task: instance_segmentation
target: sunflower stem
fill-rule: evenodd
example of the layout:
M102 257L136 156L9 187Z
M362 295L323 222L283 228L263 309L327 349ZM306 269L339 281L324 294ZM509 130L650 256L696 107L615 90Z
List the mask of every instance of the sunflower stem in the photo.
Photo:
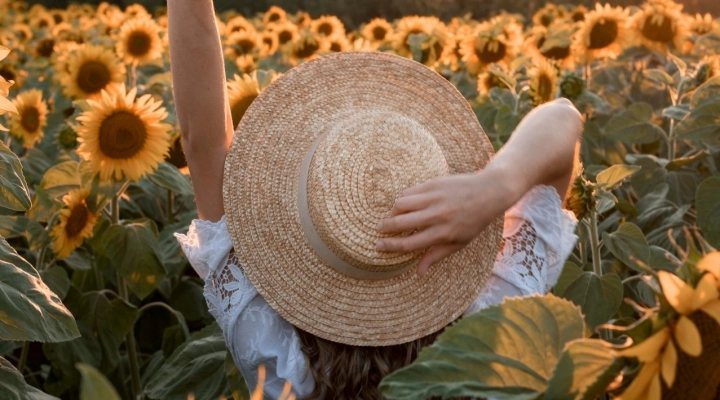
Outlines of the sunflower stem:
M18 363L17 368L23 376L25 375L24 370L26 366L29 350L30 343L29 341L25 341L22 348L20 358Z
M602 276L603 274L600 257L600 246L599 241L598 228L597 211L592 210L588 227L590 239L592 261L593 267L593 272L598 276Z
M135 63L131 63L130 66L130 77L129 75L130 81L130 85L129 89L133 88L136 86L137 82L137 71Z
M126 336L126 346L130 367L132 388L133 390L133 399L141 399L144 397L142 391L136 341L134 335L134 331L132 327ZM112 225L119 225L119 198L130 183L126 181L118 192L112 197L111 207ZM119 296L128 303L129 296L126 284L124 279L120 272L116 270L116 276Z

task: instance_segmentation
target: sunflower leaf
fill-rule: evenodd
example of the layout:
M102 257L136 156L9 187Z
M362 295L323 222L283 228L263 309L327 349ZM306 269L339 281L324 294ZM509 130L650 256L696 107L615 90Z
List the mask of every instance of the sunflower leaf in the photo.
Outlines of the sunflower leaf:
M720 248L720 224L717 223L720 221L720 177L708 177L697 187L696 198L697 218L698 224L703 233L706 240L715 248Z
M0 207L18 211L27 211L32 205L28 186L23 175L23 169L19 159L4 143L0 142Z
M103 242L108 244L105 248L106 254L124 278L129 287L139 298L143 299L153 291L167 275L167 271L161 261L160 250L155 227L152 221L146 220L141 222L133 222L122 225L114 225L107 229L103 236Z
M581 339L568 343L548 383L548 387L543 398L550 399L563 399L592 400L604 393L605 389L619 373L623 366L622 360L614 355L603 341L598 339Z
M487 308L464 318L447 328L432 345L423 349L414 363L391 374L382 381L379 388L388 399L470 396L491 397L501 399L536 399L546 390L566 343L583 337L584 323L578 308L570 302L551 295L507 299L500 305Z
M193 195L193 189L188 178L184 175L173 165L167 162L163 162L159 166L152 174L148 176L149 180L157 185L166 189L171 190L181 195Z
M608 273L602 276L599 276L592 272L584 272L571 282L565 286L563 291L557 295L569 300L581 307L582 311L585 316L585 320L589 328L592 329L596 326L607 321L616 313L623 301L623 287L622 282L618 275L614 273Z
M652 122L653 110L650 104L640 102L631 104L627 109L613 116L604 127L605 136L612 139L621 141L628 144L643 143L651 143L659 139L665 135L664 131Z
M70 312L63 304L60 299L41 279L37 271L21 257L14 250L4 239L0 238L0 299L4 299L0 305L0 339L7 340L21 340L47 342L58 342L70 340L80 335L75 320Z
M647 273L654 274L654 271L647 266L649 264L651 252L647 241L641 229L637 225L627 222L620 225L616 231L610 234L603 232L603 242L610 252L622 262L632 268L641 273ZM637 260L643 263L639 263L635 260Z
M92 366L84 363L77 363L76 366L81 375L80 400L93 400L97 399L116 400L120 400L120 397L115 389L105 376Z

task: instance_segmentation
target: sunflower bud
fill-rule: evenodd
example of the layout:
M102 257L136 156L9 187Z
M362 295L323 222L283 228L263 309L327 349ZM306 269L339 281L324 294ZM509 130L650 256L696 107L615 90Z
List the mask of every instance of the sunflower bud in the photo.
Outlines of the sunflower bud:
M77 134L72 127L68 125L64 125L57 134L58 142L63 148L67 150L74 149L77 145Z
M585 81L581 77L574 73L570 72L563 74L560 85L561 96L569 99L574 100L580 96L584 92L585 88Z
M563 207L573 212L578 220L582 220L589 215L591 211L595 209L596 201L593 195L593 187L590 182L583 178L582 174L578 174L571 187L564 201Z
M696 69L693 79L693 82L696 87L701 85L707 81L715 75L715 72L712 64L704 60L704 61L700 62Z

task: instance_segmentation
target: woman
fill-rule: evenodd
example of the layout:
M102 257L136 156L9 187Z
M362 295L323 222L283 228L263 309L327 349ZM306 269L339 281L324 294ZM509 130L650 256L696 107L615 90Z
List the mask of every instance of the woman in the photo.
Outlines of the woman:
M192 265L206 281L206 297L211 310L223 329L227 343L235 361L251 388L256 384L256 368L261 364L267 367L266 398L276 398L287 379L300 398L381 398L376 388L383 376L411 362L421 347L432 343L438 332L387 346L373 346L364 341L343 340L340 336L327 340L308 332L314 326L305 324L306 330L295 327L295 316L283 312L276 297L265 299L245 275L238 253L245 254L244 249L233 248L225 215L237 210L226 210L223 201L223 176L227 182L226 159L234 134L227 98L222 51L211 0L168 0L170 47L175 100L200 220L193 221L189 233L178 237ZM506 145L480 172L445 176L406 189L395 202L388 218L378 222L377 251L389 253L424 253L417 261L417 274L422 275L437 272L430 267L465 251L497 218L505 213L502 250L497 255L492 273L479 296L464 303L466 314L502 301L504 297L544 292L556 282L560 270L576 239L573 233L576 219L559 208L572 178L576 146L582 127L582 119L569 101L561 99L537 108L523 120ZM243 134L247 114L238 130ZM399 232L417 232L403 236Z

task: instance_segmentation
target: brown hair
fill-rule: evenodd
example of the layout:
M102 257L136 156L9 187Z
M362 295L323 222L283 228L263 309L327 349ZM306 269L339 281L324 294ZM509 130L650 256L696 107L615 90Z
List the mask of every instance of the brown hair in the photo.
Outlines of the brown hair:
M396 345L376 347L355 346L343 344L326 340L295 327L301 342L301 348L306 357L309 371L315 382L314 390L302 400L362 399L373 400L380 400L384 399L377 387L385 376L398 369L408 365L416 359L421 349L433 343L437 337L445 329L413 341Z

